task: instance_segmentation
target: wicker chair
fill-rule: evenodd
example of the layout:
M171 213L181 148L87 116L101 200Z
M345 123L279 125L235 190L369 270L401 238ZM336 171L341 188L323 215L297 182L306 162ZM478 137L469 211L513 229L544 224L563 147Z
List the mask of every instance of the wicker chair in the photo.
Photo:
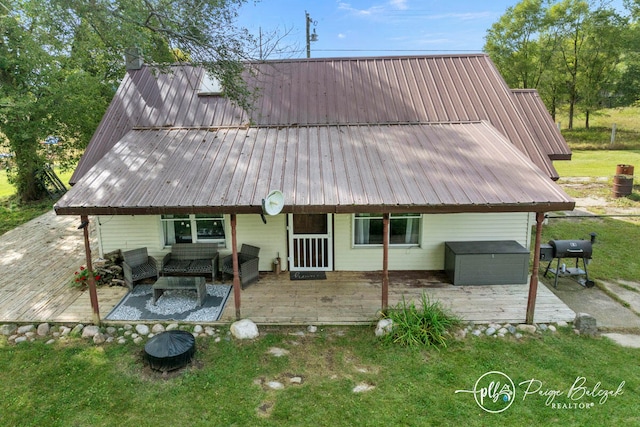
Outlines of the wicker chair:
M250 284L258 280L259 272L259 254L260 248L246 244L242 244L241 250L238 254L239 271L239 275L243 289ZM233 276L233 259L231 254L222 259L222 269L223 275L226 274Z
M123 260L123 266L124 280L127 286L132 290L135 281L147 278L155 277L157 280L159 271L156 260L152 257L148 255L146 247L122 252Z

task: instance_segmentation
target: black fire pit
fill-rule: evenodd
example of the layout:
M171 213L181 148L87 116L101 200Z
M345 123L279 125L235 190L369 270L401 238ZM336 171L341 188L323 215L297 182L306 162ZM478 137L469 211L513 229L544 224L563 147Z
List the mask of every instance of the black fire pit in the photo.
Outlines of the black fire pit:
M145 359L149 364L152 369L165 372L181 368L187 365L190 361L195 353L195 339L193 335L187 331L173 330L160 333L151 338L145 345L144 354Z

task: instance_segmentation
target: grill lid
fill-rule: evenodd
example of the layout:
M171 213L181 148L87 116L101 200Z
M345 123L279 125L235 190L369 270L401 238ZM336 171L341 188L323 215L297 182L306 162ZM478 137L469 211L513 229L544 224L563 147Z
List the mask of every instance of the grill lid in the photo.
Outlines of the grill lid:
M550 240L549 243L552 247L554 252L553 256L556 258L591 258L592 254L592 245L590 240Z

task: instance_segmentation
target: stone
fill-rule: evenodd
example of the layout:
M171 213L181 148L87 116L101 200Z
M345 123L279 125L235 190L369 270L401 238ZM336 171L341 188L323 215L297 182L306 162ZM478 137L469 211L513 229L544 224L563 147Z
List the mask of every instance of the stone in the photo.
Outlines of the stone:
M36 332L38 336L46 336L49 334L50 330L51 329L49 324L47 323L43 323L38 325Z
M482 333L483 332L479 329L475 329L472 333L472 335L477 336L475 337L479 337Z
M113 336L109 336L107 337L105 342L107 343L111 343L116 339Z
M168 331L175 330L179 328L179 325L176 323L172 323L168 325L165 330Z
M84 327L82 331L82 338L92 338L97 334L100 332L99 327L95 325L89 325L85 327Z
M133 329L133 326L130 324L125 324L123 327L125 331L128 331Z
M289 352L288 350L276 347L271 347L268 352L270 354L274 356L275 357L281 357L289 354Z
M150 332L150 327L145 324L137 324L135 327L136 332L140 335L143 336L145 336L149 334Z
M0 334L4 335L5 336L9 336L13 334L17 331L18 327L14 324L4 324L0 326Z
M194 334L199 334L203 333L204 329L201 325L195 325L193 330Z
M80 324L75 325L73 329L70 331L69 335L75 336L79 336L81 335L84 328L84 325L79 323Z
M142 343L143 339L143 338L139 336L137 337L132 341L136 344L138 344Z
M487 336L491 336L495 334L496 330L494 327L489 327L485 332L485 333Z
M9 336L8 341L15 341L16 338L18 338L18 335L14 334L14 335Z
M17 336L19 337L15 338L15 343L18 344L24 342L25 342L29 339L25 336Z
M206 328L205 326L205 331L206 335L210 336L214 336L216 334L215 329L209 326L207 326Z
M587 313L577 313L574 322L574 327L579 331L581 335L587 335L594 336L597 332L597 323L594 317Z
M132 333L131 336L131 338L135 340L135 339L140 337L140 335L136 333Z
M393 320L391 319L382 319L378 321L375 331L375 336L376 336L380 337L388 334L392 332L393 328Z
M515 333L515 337L516 339L520 339L524 336L520 333Z
M230 331L233 336L238 339L253 339L259 337L259 332L257 326L254 322L249 319L243 319L233 323L230 328Z
M465 339L468 332L468 331L465 327L464 329L460 329L455 332L455 338L458 340L463 340Z
M165 327L161 324L157 323L152 326L151 331L153 334L157 334L161 333L165 331Z
M552 332L556 332L557 330L555 326L553 325L549 325L548 328L548 330Z
M366 383L363 383L359 384L352 389L353 393L358 393L367 392L372 390L376 387L374 386Z
M54 339L50 339L44 344L46 345L50 345L54 343L55 343L56 340Z
M219 336L215 338L214 341L216 343L222 342L221 341L221 336L220 338Z
M60 335L64 337L64 336L68 336L71 333L72 329L66 326L62 326L60 330Z
M539 324L538 327L540 331L544 332L548 330L548 326L545 324Z
M105 335L99 332L93 336L93 340L94 344L98 344L96 345L103 344L106 340Z
M37 332L30 331L26 333L25 332L25 336L30 339L35 337L36 333Z
M558 321L557 323L557 327L563 328L568 327L568 323L565 321Z
M509 330L507 328L503 327L501 328L497 331L497 332L503 336L507 334L508 332L509 334Z
M516 330L528 333L533 334L535 333L537 329L535 325L523 324L519 324L516 328Z
M511 325L510 324L507 328L507 329L511 334L515 334L517 330L515 326Z
M117 339L117 343L123 345L121 344L125 344L127 340L125 339L127 338L121 337Z
M30 325L24 325L17 328L17 333L20 335L26 334L28 332L35 330L35 326L32 324Z
M281 383L277 381L271 381L267 383L267 385L270 389L277 390L284 389L284 385Z
M301 384L302 382L302 378L298 376L294 376L296 377L292 377L289 379L290 383L295 384Z
M309 325L307 328L307 331L310 333L316 333L318 329L317 326L313 325Z
M117 331L118 330L114 327L111 326L106 328L106 333L112 336L116 335Z

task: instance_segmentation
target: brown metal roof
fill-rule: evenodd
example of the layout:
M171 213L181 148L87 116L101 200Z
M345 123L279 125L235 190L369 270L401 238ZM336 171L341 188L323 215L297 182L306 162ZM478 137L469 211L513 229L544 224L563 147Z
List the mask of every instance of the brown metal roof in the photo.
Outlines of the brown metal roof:
M151 129L130 131L54 206L58 214L138 214L219 212L224 213L260 213L262 197L275 188L284 192L286 212L497 212L520 211L527 212L572 209L575 203L552 181L497 130L486 121L443 124L392 125L274 126L216 129Z
M523 117L528 120L535 139L548 157L552 160L571 160L571 151L568 145L558 129L536 90L532 89L521 89L517 90L511 90L523 113Z
M247 64L257 72L245 76L250 87L257 89L255 107L249 116L224 98L215 96L198 96L197 91L204 70L188 66L173 66L170 73L160 73L148 67L128 72L70 181L74 184L128 132L136 128L173 128L235 127L251 122L251 126L299 126L367 124L372 125L459 122L486 120L550 177L557 178L557 174L547 154L548 150L538 143L555 138L545 134L550 130L543 126L532 128L533 121L523 117L522 108L488 57L483 54L409 57L352 58L285 60Z

